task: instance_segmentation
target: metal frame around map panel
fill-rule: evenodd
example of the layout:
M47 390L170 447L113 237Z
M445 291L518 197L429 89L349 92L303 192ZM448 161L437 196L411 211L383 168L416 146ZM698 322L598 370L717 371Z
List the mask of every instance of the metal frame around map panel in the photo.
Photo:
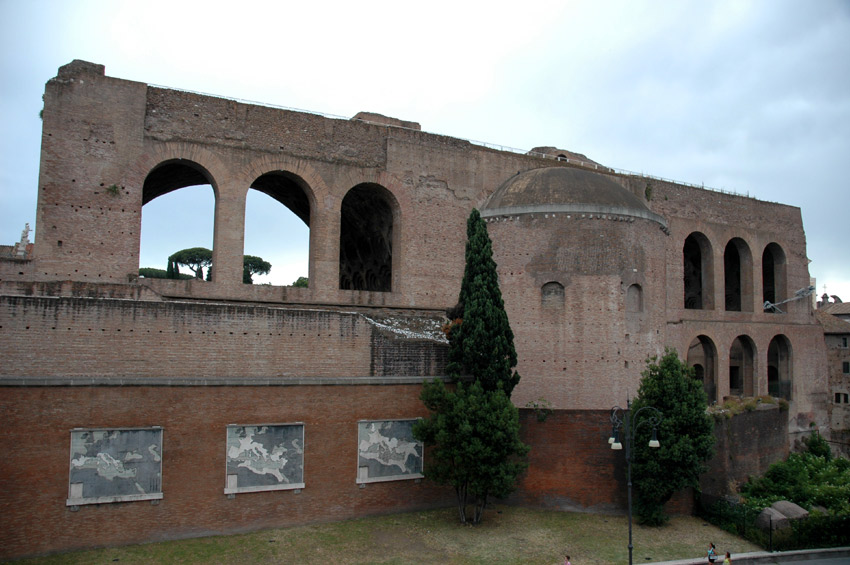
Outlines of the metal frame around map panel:
M73 509L82 505L151 500L155 501L163 498L162 484L163 474L162 469L164 456L163 449L163 428L159 426L127 428L118 427L114 428L75 428L70 431L69 454L68 497L65 504ZM153 461L158 467L156 474L155 491L132 494L122 494L95 496L83 496L85 487L83 482L74 482L75 474L82 472L75 469L74 434L104 432L115 433L142 432L157 432L157 451L158 461ZM118 485L112 479L107 479L108 483L103 484ZM124 461L118 461L123 466L125 462L131 462L125 456ZM137 482L134 486L139 490L143 489ZM98 460L100 455L105 452L98 452ZM99 468L96 473L100 474ZM149 481L148 487L152 486Z
M412 423L422 418L401 418L397 419L363 420L357 421L357 456L355 469L356 471L356 483L361 485L361 489L366 484L371 483L404 480L420 480L425 477L421 470L424 469L424 444L420 441L413 439L414 443L419 447L420 469L420 473L412 473L392 475L387 475L371 477L364 475L360 465L361 461L360 438L361 426L374 423L408 422Z
M225 483L224 494L231 496L237 494L255 492L261 492L283 490L294 490L298 492L306 486L304 480L306 463L305 426L304 422L290 422L286 423L233 424L226 425L225 450ZM229 431L234 428L261 428L265 427L268 428L289 427L301 427L301 433L300 437L302 454L301 477L302 481L298 483L290 483L271 485L240 486L230 482L237 480L235 474L233 480L228 473L228 467L227 440L229 436Z

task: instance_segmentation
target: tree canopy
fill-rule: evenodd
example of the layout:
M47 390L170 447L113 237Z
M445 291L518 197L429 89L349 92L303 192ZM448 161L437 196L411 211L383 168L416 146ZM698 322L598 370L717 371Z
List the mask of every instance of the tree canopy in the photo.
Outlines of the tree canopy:
M699 475L707 470L706 463L712 455L714 446L713 421L706 411L707 399L701 382L694 378L693 369L679 359L676 351L668 349L660 360L656 357L649 358L636 397L632 405L632 414L644 406L652 406L662 412L663 419L658 429L659 448L648 447L651 431L647 425L636 429L633 450L633 482L636 494L635 511L643 524L660 525L669 521L662 507L675 493L687 487L699 487Z
M178 278L180 265L188 267L194 274L196 278L204 280L204 268L210 267L212 263L212 254L211 250L201 247L182 249L174 253L168 259L168 272L171 278Z
M243 255L243 283L248 284L253 284L253 275L257 274L261 275L265 275L269 273L271 269L271 264L259 257L248 255Z
M525 458L529 448L520 441L518 409L509 401L511 393L520 378L513 369L517 362L512 334L498 284L498 277L486 225L477 210L472 210L467 225L466 267L460 293L460 302L450 317L458 317L448 331L450 361L446 369L457 384L451 391L440 379L424 384L421 399L432 415L414 424L414 435L432 449L425 463L425 476L440 484L448 484L455 488L461 523L480 524L489 496L504 497L514 489L517 478L528 467ZM470 520L467 516L467 504L473 504L474 511Z
M291 286L296 287L304 288L308 288L309 284L309 279L306 277L300 276L297 280L293 282Z
M212 251L202 247L196 247L181 250L174 253L168 259L167 269L163 278L179 279L188 278L178 270L181 265L189 268L194 274L194 278L204 279L204 268L208 269L206 280L211 280ZM253 275L259 274L263 275L268 274L272 268L271 264L260 257L249 255L243 255L243 283L253 284ZM158 276L157 269L147 269L154 277Z
M173 278L190 279L195 278L191 275L185 274L180 274L179 277L169 276L168 270L156 268L144 267L139 269L139 276L146 278L157 278L166 279Z

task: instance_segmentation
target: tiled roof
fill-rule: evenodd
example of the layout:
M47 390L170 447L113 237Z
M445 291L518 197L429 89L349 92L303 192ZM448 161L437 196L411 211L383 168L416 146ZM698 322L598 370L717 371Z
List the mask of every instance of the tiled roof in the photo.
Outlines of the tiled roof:
M846 321L826 312L825 312L823 308L815 312L816 317L823 327L824 329L824 333L831 334L850 334L850 322Z
M819 309L833 315L850 314L850 302L845 302L841 303L831 303L827 305L823 306Z

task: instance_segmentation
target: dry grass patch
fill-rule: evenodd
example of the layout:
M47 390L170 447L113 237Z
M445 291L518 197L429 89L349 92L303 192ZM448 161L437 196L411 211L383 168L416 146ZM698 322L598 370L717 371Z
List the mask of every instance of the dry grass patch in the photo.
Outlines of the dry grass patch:
M560 564L566 550L576 565L609 565L625 563L628 559L628 525L626 516L559 512L506 506L495 506L487 510L482 524L475 527L459 525L455 508L264 531L242 535L220 536L74 553L24 561L20 563L87 565L109 563L132 564L164 564L207 563L227 565L292 563L302 565L335 564L430 565L517 564ZM634 525L634 563L646 563L702 556L710 540L716 544L719 552L737 553L758 550L756 546L693 517L678 517L662 528L647 528Z

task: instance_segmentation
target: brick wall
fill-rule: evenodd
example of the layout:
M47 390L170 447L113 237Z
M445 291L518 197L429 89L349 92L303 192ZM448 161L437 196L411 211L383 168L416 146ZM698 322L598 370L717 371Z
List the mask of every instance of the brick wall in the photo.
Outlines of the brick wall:
M409 386L210 386L0 387L0 413L4 414L0 442L4 454L0 466L4 486L0 493L0 559L51 552L181 538L352 518L366 515L450 505L454 491L411 480L367 484L363 489L357 483L357 420L407 418L425 415L418 397L420 386ZM65 504L68 493L70 430L76 427L144 427L163 426L163 499L156 504L137 502L85 505L74 511ZM225 494L225 437L227 424L288 423L305 423L305 487L301 492L279 491L239 494L229 499Z
M431 339L401 336L360 314L320 310L274 308L264 306L134 300L119 298L0 296L0 351L4 361L0 367L0 375L12 377L92 376L217 378L282 377L438 376L444 374L447 344ZM395 313L394 320L407 321L402 313ZM132 285L115 286L119 290L133 289Z
M763 474L771 464L786 458L789 452L788 431L788 412L777 405L764 405L751 412L744 412L728 419L715 420L714 432L716 440L714 457L710 460L708 471L701 477L700 486L702 493L711 499L734 493L737 486L747 481L749 477Z

